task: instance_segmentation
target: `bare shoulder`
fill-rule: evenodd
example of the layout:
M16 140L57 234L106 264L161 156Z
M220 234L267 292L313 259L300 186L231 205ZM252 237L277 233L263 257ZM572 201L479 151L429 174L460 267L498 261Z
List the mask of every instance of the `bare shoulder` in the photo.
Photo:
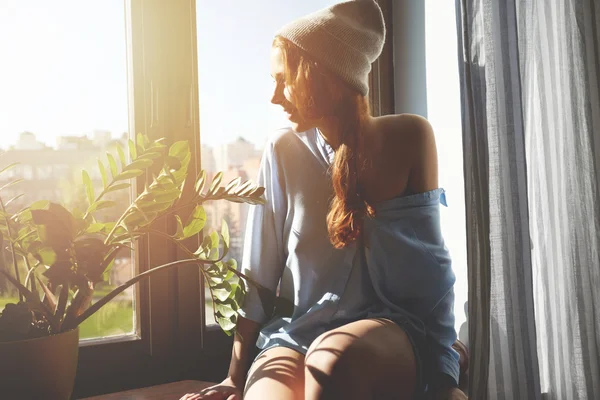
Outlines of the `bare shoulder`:
M396 115L391 115L374 118L375 128L383 137L382 138L385 143L391 144L395 143L400 144L404 147L418 147L426 144L432 140L435 144L435 139L432 126L427 119L421 116L413 114L400 114Z
M396 158L404 165L400 166L409 169L408 190L415 193L431 190L437 188L438 180L437 150L433 128L427 119L421 116L413 114L400 114L375 118L373 127L380 139L383 151L396 153Z

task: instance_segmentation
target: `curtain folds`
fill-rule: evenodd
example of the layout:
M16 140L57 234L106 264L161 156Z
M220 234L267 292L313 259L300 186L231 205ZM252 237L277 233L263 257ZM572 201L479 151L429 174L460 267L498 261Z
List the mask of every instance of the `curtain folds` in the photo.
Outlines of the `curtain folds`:
M598 200L600 157L600 5L591 0L456 0L459 48L468 239L469 280L470 396L476 399L600 399L600 208Z

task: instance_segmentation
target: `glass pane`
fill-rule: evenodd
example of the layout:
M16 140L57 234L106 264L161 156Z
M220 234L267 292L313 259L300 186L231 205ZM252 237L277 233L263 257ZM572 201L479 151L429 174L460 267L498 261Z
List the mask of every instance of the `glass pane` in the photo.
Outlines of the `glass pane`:
M228 2L206 1L197 1L197 24L200 126L202 149L202 166L210 177L218 171L225 171L224 182L228 182L238 176L256 181L263 146L268 136L277 129L290 125L284 113L270 102L272 86L269 63L270 51L275 32L284 24L306 14L338 2L334 0L307 0L291 2L275 0L256 0L236 3L234 8ZM207 219L213 229L220 229L220 221L225 218L231 230L232 255L240 264L243 245L243 234L246 222L247 206L234 203L226 204L219 202L206 205ZM207 324L215 322L208 290L206 294Z
M128 119L124 1L30 0L2 0L0 11L0 52L3 56L0 66L0 169L14 162L20 163L17 167L0 176L0 185L12 177L24 178L23 182L0 192L4 201L22 192L24 196L9 206L15 210L40 198L63 204L68 210L88 208L82 183L82 169L89 171L97 195L103 186L96 159L106 160L106 151L115 152L115 144L128 138ZM134 291L130 289L117 297L82 324L80 333L82 339L128 334L135 332ZM117 258L104 283L97 284L92 302L96 301L117 285L131 278L134 270L134 260L129 251L123 251ZM131 196L125 191L112 197L120 206L104 210L97 220L116 220ZM6 280L0 278L0 307L17 298L17 293ZM20 265L22 278L25 272L25 265ZM14 274L10 256L9 271Z
M460 339L465 340L468 333L465 310L468 297L468 289L465 211L461 116L455 7L453 3L443 0L425 0L427 88L427 96L428 118L436 133L438 152L440 186L445 187L449 207L441 209L442 227L443 236L452 258L453 268L456 275L455 292L455 327Z

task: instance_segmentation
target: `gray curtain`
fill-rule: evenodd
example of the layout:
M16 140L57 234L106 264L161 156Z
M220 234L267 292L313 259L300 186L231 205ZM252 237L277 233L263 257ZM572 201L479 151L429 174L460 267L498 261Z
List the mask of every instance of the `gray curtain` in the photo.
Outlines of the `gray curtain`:
M468 242L469 284L470 398L475 399L558 399L600 399L600 208L598 203L600 182L600 5L590 0L457 0L457 9L460 62Z

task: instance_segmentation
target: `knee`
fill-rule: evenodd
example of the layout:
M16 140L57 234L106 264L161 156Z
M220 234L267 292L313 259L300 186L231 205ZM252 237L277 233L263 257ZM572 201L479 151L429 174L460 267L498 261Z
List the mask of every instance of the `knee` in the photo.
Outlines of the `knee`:
M305 374L308 374L324 388L336 386L342 384L348 386L361 385L365 377L361 375L365 368L360 366L369 359L370 355L367 348L361 345L361 341L354 340L346 334L340 332L332 331L322 335L313 342L307 353L305 360Z

